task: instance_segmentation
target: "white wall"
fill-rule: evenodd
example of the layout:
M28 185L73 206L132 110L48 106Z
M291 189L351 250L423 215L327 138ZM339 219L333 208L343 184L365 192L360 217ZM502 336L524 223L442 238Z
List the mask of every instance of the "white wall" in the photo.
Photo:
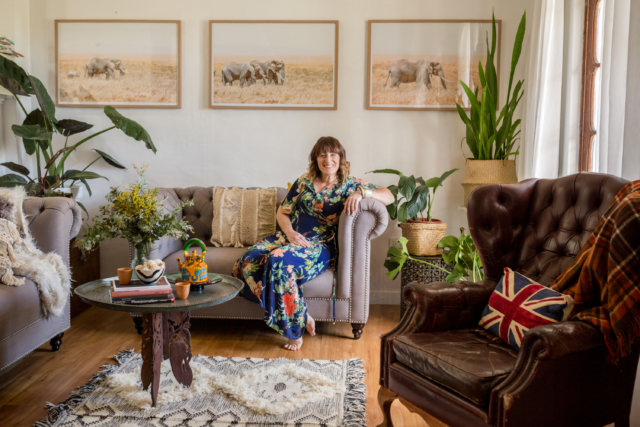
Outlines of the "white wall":
M238 2L202 0L164 1L135 1L31 0L31 72L42 80L53 95L55 74L54 61L54 19L182 19L182 110L120 109L123 114L141 123L150 133L159 151L155 157L139 143L114 130L100 136L73 155L83 167L95 156L89 148L102 148L126 164L149 162L148 177L152 185L176 187L199 185L242 186L284 186L304 172L311 147L321 135L334 135L345 145L354 175L384 185L395 183L392 177L365 175L366 171L382 167L395 168L416 176L431 177L455 167L462 169L450 178L439 192L434 207L435 217L446 221L452 234L458 234L459 227L467 226L465 213L458 209L463 197L462 187L464 159L459 148L465 129L456 112L365 111L365 78L366 20L371 19L490 19L493 6L497 17L503 21L502 61L500 94L506 94L511 51L518 23L525 8L533 4L533 0L461 0L445 2L433 0L407 1L373 0L280 1L276 3L252 0ZM339 20L339 107L337 111L212 110L208 108L208 19L316 19ZM372 303L399 303L400 280L389 282L382 267L390 238L401 235L394 222L383 236L372 242ZM92 198L83 200L93 216L110 186L133 178L132 173L101 166L93 170L109 177L110 182L100 181L92 183L95 192ZM102 276L114 275L116 268L127 263L126 243L116 240L101 247ZM85 121L100 129L111 124L100 109L59 108L57 116ZM525 67L521 64L515 78L522 78Z

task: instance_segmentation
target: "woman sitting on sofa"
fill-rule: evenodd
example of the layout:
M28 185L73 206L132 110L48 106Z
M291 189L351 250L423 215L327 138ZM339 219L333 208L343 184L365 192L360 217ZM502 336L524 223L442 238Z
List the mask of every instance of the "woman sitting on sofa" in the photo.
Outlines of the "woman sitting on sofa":
M294 351L301 347L305 328L311 336L315 336L315 321L308 313L303 294L303 284L313 279L330 267L334 268L337 256L337 238L339 217L344 208L349 216L357 212L360 201L366 197L372 197L387 205L395 200L389 189L369 184L362 180L349 176L350 167L344 148L335 137L321 137L311 151L308 171L295 181L277 212L277 220L281 230L250 247L234 266L233 275L246 283L242 295L264 308L266 324L290 340L284 347Z

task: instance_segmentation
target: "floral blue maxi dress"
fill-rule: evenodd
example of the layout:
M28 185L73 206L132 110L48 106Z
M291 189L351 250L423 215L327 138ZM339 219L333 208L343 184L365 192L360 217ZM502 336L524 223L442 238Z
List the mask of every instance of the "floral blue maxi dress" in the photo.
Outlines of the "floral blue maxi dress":
M234 266L233 275L243 281L245 285L241 295L258 304L265 309L265 320L268 325L286 337L293 340L300 338L306 329L307 315L307 307L304 300L303 285L316 277L330 267L334 268L338 252L337 241L338 222L346 200L360 185L368 189L380 188L356 178L350 177L340 182L331 184L317 194L308 174L303 174L292 186L282 203L282 212L291 217L293 229L304 236L311 245L307 248L289 243L285 234L280 231L265 238L247 250Z

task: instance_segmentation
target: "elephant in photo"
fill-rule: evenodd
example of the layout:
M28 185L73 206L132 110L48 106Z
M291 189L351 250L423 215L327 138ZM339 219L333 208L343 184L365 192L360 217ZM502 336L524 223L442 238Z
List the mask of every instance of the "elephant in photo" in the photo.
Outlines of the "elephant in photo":
M68 72L67 74L67 78L75 78L80 77L79 73L77 72Z
M120 72L121 76L124 76L127 72L121 60L116 59L106 58L102 59L95 57L90 60L86 65L85 77L92 77L97 74L105 74L107 80L111 77L116 80L116 71Z
M246 82L248 86L256 82L255 68L248 62L242 63L231 62L224 65L221 72L223 85L225 87L227 83L231 86L233 86L233 81L238 80L242 88Z
M401 83L416 83L416 90L423 82L430 90L432 87L430 76L435 76L440 77L442 85L446 89L445 75L440 63L426 60L421 60L416 62L412 62L404 59L402 59L393 63L389 69L387 79L384 86L386 87L388 82L391 87L399 87Z
M261 77L263 80L263 85L267 82L271 83L273 81L274 84L283 84L287 80L285 76L285 65L283 61L278 61L274 60L263 62L255 60L250 62L259 74L255 75L259 78ZM278 75L280 78L280 83L278 83Z

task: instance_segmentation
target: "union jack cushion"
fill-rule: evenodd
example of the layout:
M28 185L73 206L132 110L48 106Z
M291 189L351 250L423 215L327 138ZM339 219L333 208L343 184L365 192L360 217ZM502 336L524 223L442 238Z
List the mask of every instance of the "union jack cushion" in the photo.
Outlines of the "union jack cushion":
M562 294L541 285L509 268L505 268L505 274L497 285L489 300L488 306L484 310L479 325L500 338L514 348L519 349L524 335L528 330L535 327L567 320L573 308L573 300L571 296Z

